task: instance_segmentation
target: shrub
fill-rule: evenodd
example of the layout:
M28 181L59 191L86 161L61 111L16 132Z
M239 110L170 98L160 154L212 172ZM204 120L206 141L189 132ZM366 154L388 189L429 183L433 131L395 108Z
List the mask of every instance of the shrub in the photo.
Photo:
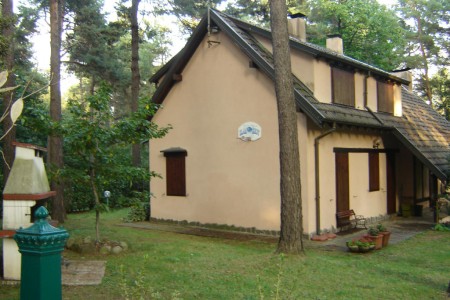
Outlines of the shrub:
M134 222L145 221L147 218L146 208L145 205L147 203L142 203L142 202L135 198L134 197L134 201L130 207L131 207L131 209L128 214L126 218L124 218L125 223L126 222Z
M379 231L378 229L374 227L370 227L368 230L369 235L373 236L377 236L379 235Z

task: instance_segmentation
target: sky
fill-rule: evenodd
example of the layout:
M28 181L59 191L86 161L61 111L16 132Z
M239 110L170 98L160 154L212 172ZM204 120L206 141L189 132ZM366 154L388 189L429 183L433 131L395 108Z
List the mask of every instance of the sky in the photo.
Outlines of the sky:
M35 60L38 70L45 72L49 72L50 50L50 43L49 26L45 21L41 21L38 26L38 34L34 35L32 39ZM174 33L173 34L173 44L171 50L171 54L174 55L184 46L185 40L181 33L177 32L177 25L174 19L157 17L160 24L169 25ZM73 75L66 72L65 71L63 66L61 77L61 88L63 93L69 89L73 85L77 83L77 79ZM115 15L114 5L115 1L107 0L105 2L104 11L109 15L109 19L114 19ZM396 0L377 0L378 2L387 6L391 6L395 4ZM140 9L144 9L150 4L146 1L140 2ZM20 2L28 2L25 0L21 0Z

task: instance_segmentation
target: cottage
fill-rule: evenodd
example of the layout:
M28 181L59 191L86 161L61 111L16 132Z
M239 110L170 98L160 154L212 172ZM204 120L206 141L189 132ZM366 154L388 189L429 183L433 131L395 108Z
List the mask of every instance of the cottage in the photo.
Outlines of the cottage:
M150 80L158 85L152 101L161 105L153 119L159 125L171 124L173 128L165 138L150 141L150 167L163 177L151 180L152 216L158 218L224 224L278 231L280 224L280 176L277 110L271 49L271 32L249 24L214 10L210 10L181 51ZM326 48L305 42L304 18L289 19L292 70L297 108L298 135L300 156L304 232L311 233L319 230L336 228L336 212L350 208L367 217L376 217L399 213L403 204L427 203L435 198L448 178L450 149L449 144L450 124L409 90L410 81L407 72L389 73L344 55L340 37L330 37Z

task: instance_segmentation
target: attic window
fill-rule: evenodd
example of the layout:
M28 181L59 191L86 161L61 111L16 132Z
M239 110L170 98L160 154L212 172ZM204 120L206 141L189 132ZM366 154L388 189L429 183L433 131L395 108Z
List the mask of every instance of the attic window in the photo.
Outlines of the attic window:
M166 196L186 196L186 174L185 159L187 155L187 150L180 148L169 148L161 151L166 158Z
M349 71L344 70L336 67L331 67L332 75L332 99L333 103L345 105L355 107L355 86L354 73Z
M377 81L377 95L378 111L380 112L384 112L393 114L394 112L393 90L393 83L389 83L385 82Z

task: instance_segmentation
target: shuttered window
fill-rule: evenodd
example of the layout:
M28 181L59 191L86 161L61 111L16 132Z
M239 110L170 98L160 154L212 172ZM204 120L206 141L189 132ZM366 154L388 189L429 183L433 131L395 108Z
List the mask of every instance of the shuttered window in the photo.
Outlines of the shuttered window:
M391 83L377 81L377 95L378 111L380 112L384 112L393 114L394 112L393 88L393 84Z
M375 153L369 152L369 191L379 191L380 189L380 184L379 157L379 153Z
M172 148L162 151L166 159L166 195L171 196L186 196L186 166L185 162L187 154L186 150L179 148Z
M355 86L354 73L352 72L341 69L332 66L332 99L333 103L345 105L355 107Z

